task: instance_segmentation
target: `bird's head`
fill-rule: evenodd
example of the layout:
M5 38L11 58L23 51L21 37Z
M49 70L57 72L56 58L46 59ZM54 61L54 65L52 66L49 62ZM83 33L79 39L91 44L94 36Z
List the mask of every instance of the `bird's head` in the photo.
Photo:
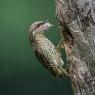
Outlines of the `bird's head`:
M30 26L29 31L32 35L32 36L36 36L34 35L42 33L47 30L52 26L54 26L48 22L38 21L36 22L35 22Z

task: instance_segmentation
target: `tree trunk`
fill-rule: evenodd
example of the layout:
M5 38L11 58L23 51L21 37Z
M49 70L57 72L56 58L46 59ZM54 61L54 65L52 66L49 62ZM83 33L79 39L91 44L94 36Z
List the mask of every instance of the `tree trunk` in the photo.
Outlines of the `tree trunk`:
M67 57L67 63L69 67L68 71L70 75L70 78L71 82L74 92L75 95L95 95L95 0L56 0L56 16L59 24L59 28L62 34L62 38L64 39L63 45L65 48L66 53Z

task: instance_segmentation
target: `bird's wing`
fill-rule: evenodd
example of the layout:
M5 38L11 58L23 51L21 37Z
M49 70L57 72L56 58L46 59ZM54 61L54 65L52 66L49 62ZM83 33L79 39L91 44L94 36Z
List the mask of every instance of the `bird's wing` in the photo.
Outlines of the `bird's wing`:
M46 55L42 55L44 54L39 51L35 50L35 52L36 56L43 65L45 68L50 69L49 63L49 59L44 56Z
M56 76L56 73L53 69L57 67L53 66L53 67L49 64L52 64L48 61L50 60L44 55L43 54L42 52L35 50L35 52L36 56L46 69L47 69L51 72L52 72L53 75ZM54 64L53 63L53 65L54 65Z

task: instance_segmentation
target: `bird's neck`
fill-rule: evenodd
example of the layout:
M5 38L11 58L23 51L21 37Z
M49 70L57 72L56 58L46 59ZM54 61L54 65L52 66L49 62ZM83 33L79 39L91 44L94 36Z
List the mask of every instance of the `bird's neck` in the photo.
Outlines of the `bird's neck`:
M40 33L35 35L35 40L40 39L45 37L43 33Z
M36 34L34 38L32 40L32 45L35 51L36 47L38 47L38 43L42 43L44 40L44 38L47 38L42 34Z

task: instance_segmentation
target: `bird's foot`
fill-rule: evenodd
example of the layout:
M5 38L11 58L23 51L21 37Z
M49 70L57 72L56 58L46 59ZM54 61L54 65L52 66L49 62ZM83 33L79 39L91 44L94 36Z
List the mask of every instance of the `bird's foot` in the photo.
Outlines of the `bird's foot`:
M64 47L64 44L63 39L62 39L57 46L57 50L61 55L61 49L65 48Z
M63 68L63 76L69 79L70 77L69 73L68 72L66 67L64 70Z

